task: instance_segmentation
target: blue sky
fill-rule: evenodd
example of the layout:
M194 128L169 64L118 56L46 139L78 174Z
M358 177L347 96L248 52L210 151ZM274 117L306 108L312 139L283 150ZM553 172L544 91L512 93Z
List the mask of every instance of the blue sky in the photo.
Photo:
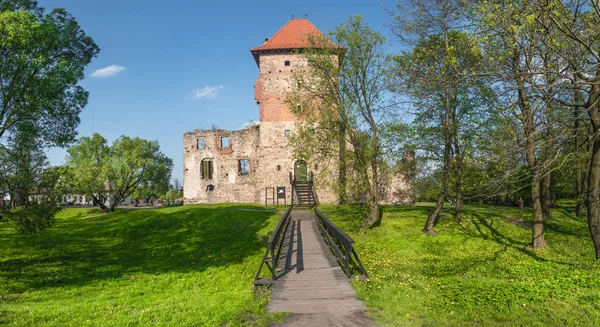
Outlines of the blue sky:
M94 130L111 141L122 135L159 141L163 152L174 160L173 177L183 181L183 133L200 128L210 128L214 123L220 128L234 130L239 129L250 120L258 120L258 106L254 101L253 85L258 75L258 70L249 49L261 45L263 40L275 34L292 16L302 17L306 14L311 22L325 34L353 14L360 14L369 25L392 39L386 25L392 21L382 6L392 7L397 1L338 1L314 0L292 1L207 1L177 0L173 1L135 0L37 0L46 9L65 8L76 18L84 30L101 47L101 52L86 69L86 79L80 84L90 92L89 103L81 114L81 123L78 129L80 136L90 136ZM64 163L65 149L50 149L48 153L52 165Z

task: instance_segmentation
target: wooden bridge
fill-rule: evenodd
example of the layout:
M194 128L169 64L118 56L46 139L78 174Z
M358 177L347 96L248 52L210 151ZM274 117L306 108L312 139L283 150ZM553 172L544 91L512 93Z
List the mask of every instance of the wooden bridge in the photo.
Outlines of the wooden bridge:
M356 294L350 283L353 271L358 272L361 278L366 278L366 272L352 246L354 241L316 209L312 210L293 210L291 206L285 213L269 240L269 245L256 277L255 285L273 285L272 296L267 308L271 312L290 312L296 314L305 314L320 315L324 318L318 321L304 320L297 322L297 326L323 324L323 319L329 322L324 325L339 326L355 326L345 323L351 320L357 322L356 326L374 326L372 320L361 315L366 311L365 305L356 298ZM268 268L270 278L259 278L264 267ZM353 319L343 318L351 315ZM289 327L295 324L284 324Z

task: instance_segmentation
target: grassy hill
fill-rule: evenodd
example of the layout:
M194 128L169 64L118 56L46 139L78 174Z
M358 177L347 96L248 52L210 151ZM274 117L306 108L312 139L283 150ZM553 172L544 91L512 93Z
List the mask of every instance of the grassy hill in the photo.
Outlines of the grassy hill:
M379 324L393 326L600 326L600 262L595 261L592 244L585 219L578 219L571 214L571 208L555 208L546 226L546 239L552 247L534 252L529 247L531 236L531 212L510 207L466 206L462 224L454 221L451 210L447 210L436 229L439 235L430 238L420 232L430 207L424 206L385 208L382 226L372 230L358 232L360 207L343 206L339 207L321 207L322 211L355 239L357 251L370 275L369 283L353 282L359 297L363 300Z
M18 235L5 224L0 224L0 325L29 326L148 326L152 325L175 326L265 325L278 317L265 314L268 293L254 293L251 288L253 279L264 252L266 241L280 217L277 213L239 210L250 206L218 205L214 206L191 206L157 209L134 209L105 214L93 209L64 209L57 215L57 226L37 235Z
M250 205L215 205L152 209L129 209L107 214L91 209L64 209L59 213L56 227L35 235L18 235L6 224L0 223L0 325L27 326L265 326L282 316L265 314L269 290L255 293L251 288L252 280L264 253L265 243L280 217L279 213L242 210L262 208ZM536 252L530 250L530 212L507 207L467 206L462 224L455 223L448 209L436 229L439 236L425 237L421 232L429 206L385 207L382 226L360 233L360 206L321 206L321 210L355 239L357 251L370 275L369 283L354 281L353 285L379 324L392 326L600 326L600 263L594 260L590 238L585 220L572 217L570 208L555 208L547 225L546 239L552 247Z

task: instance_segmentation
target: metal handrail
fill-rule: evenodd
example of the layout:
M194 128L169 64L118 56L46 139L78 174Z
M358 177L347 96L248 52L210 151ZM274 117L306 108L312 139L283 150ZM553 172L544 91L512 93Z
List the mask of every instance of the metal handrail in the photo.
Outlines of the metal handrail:
M351 273L350 264L354 261L361 273L365 278L369 277L359 258L353 246L354 240L332 222L321 212L315 207L315 212L317 219L317 225L322 235L340 264L340 265L347 276L350 277Z
M267 248L254 280L254 285L259 285L272 284L276 278L277 269L279 262L281 251L287 230L291 220L291 214L292 206L290 206L283 215L267 242ZM272 278L264 280L259 277L264 265L266 265L271 275Z

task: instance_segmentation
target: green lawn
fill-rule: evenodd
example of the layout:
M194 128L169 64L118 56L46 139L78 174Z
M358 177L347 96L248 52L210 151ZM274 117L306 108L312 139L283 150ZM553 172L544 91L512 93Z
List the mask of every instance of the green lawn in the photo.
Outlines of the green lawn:
M239 210L262 207L243 205L213 205L176 207L156 209L127 209L107 215L93 209L64 209L58 214L56 227L35 235L18 235L6 224L0 224L0 325L23 326L241 326L245 325L264 326L281 319L281 315L266 315L267 289L255 293L250 287L264 251L266 240L280 217L279 213ZM359 206L321 206L321 210L355 239L357 250L370 275L369 283L355 281L353 285L378 323L390 326L600 326L600 263L593 259L592 247L585 220L572 217L570 208L556 208L547 226L546 238L552 247L535 253L528 249L530 212L507 207L466 206L463 224L456 224L448 208L436 229L439 236L425 237L421 232L429 206L385 207L382 226L359 233Z
M282 316L265 314L269 291L254 292L251 288L254 276L264 253L266 241L280 217L277 213L239 210L253 206L225 205L191 206L156 209L127 209L106 215L94 209L64 209L58 214L56 227L35 235L18 235L5 224L0 224L0 325L19 326L228 326L250 325L264 326Z
M546 239L552 247L534 253L528 246L531 238L530 223L530 211L510 207L466 206L462 225L455 222L450 208L444 211L445 215L436 228L438 236L428 237L421 233L430 206L385 207L382 226L365 232L359 232L358 207L350 206L334 207L321 205L321 210L355 239L357 252L370 275L369 283L357 281L353 283L359 297L364 300L376 322L386 326L600 326L600 263L595 260L591 241L585 219L578 219L571 215L572 208L557 208L552 211L552 218L546 226Z

